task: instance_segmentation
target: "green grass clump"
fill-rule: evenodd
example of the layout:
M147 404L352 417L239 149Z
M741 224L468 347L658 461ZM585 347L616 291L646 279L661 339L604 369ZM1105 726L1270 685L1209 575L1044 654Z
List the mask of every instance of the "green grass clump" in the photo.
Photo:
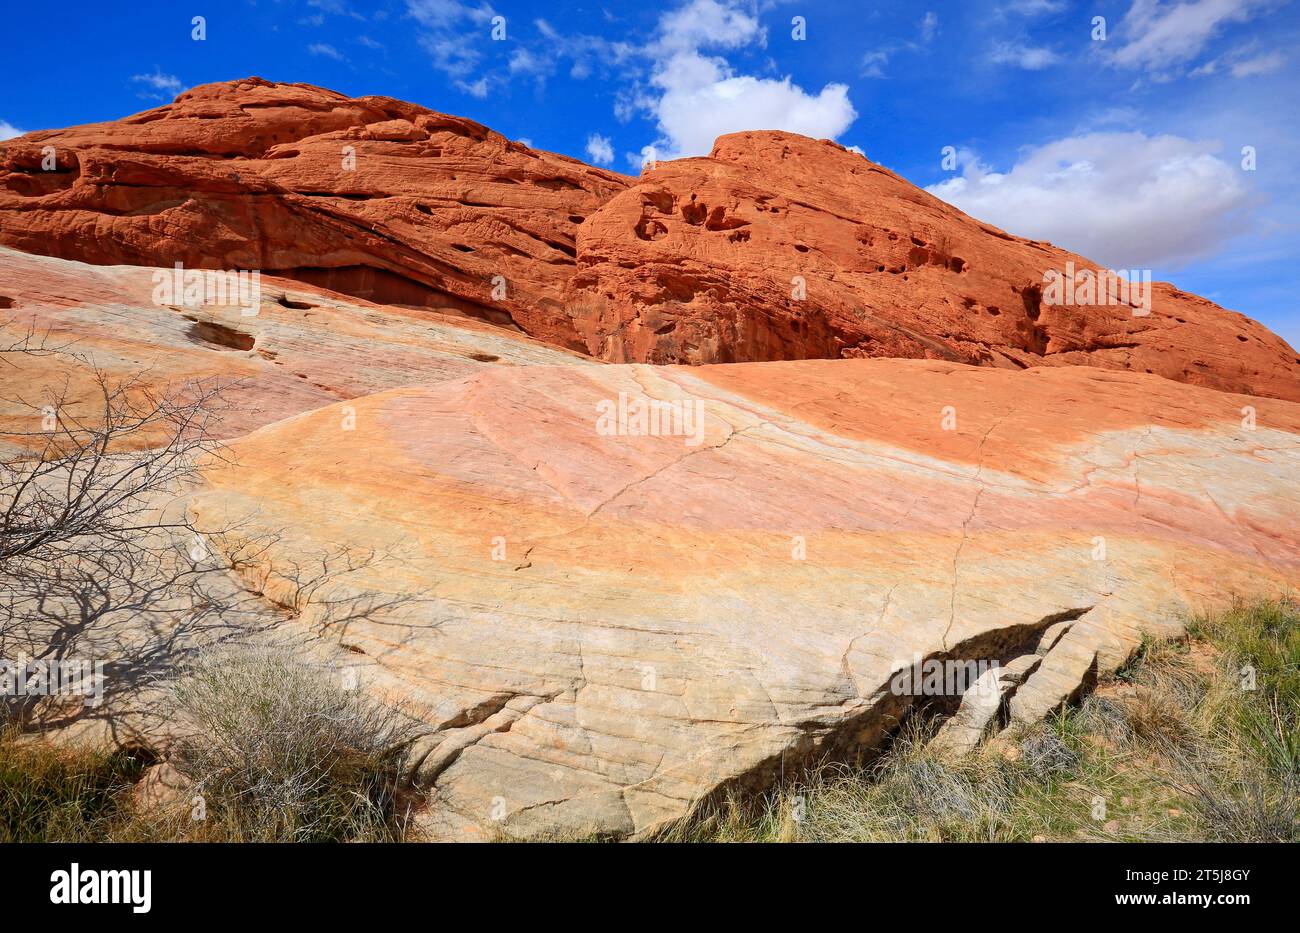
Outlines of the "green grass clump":
M969 755L951 759L926 749L932 726L918 719L905 720L889 748L869 767L825 766L758 799L733 796L712 805L663 835L666 839L710 841L1300 841L1300 606L1289 600L1242 603L1224 613L1190 620L1187 637L1168 641L1145 640L1130 662L1081 703L1030 729L1001 735Z
M44 740L23 740L14 728L0 729L0 842L85 842L103 838L109 825L122 816L122 798L143 771L144 761L126 752L107 754L96 751L60 748Z

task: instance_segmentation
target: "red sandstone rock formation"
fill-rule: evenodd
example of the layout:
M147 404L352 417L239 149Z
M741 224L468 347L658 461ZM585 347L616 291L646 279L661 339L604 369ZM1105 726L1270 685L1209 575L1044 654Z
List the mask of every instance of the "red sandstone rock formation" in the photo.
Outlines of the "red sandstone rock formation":
M1088 260L1042 242L1021 239L973 219L887 170L834 143L781 132L746 132L719 137L710 156L662 163L608 202L580 228L573 300L590 352L610 361L701 363L839 357L910 357L1019 368L1043 365L1087 365L1152 373L1188 383L1247 393L1300 399L1300 358L1285 342L1254 321L1164 283L1155 283L1148 315L1129 305L1052 305L1044 297L1044 274L1098 269Z
M381 96L352 99L322 88L254 79L195 87L168 105L118 121L30 134L4 144L0 164L0 244L31 252L94 263L249 269L299 279L377 302L448 307L521 329L555 344L581 348L561 300L574 266L574 232L583 219L628 182L626 178L559 155L531 150L473 122ZM58 170L42 171L43 149L53 146ZM495 276L504 278L504 293L493 294Z
M914 357L999 366L1084 365L1149 373L1223 390L1300 400L1300 360L1294 350L1260 324L1157 282L1148 315L1126 305L1051 305L1042 292L1046 272L1095 268L1086 260L1045 243L1020 239L967 216L885 169L835 144L775 131L722 136L709 157L662 163L636 180L512 142L478 124L384 97L349 98L322 88L254 79L197 87L163 107L115 122L30 134L0 145L0 245L93 263L260 269L378 302L455 309L612 362L699 363L854 357ZM40 163L52 145L56 168L45 172Z
M1014 724L1037 721L1129 656L1144 635L1177 635L1182 615L1300 586L1300 404L1181 385L1137 369L1208 386L1300 400L1295 352L1256 323L1164 286L1145 317L1124 308L1048 307L1038 290L1044 271L1083 259L982 225L840 146L774 132L723 137L711 157L663 164L636 181L521 147L476 125L398 102L253 81L195 89L173 105L117 123L27 136L0 146L0 242L44 257L0 248L0 347L40 334L68 354L23 354L0 370L0 451L30 450L47 391L65 386L76 418L101 373L160 390L211 377L234 380L218 435L229 442L183 501L200 529L235 529L211 537L222 625L168 631L157 662L176 665L207 638L267 636L359 673L358 685L376 697L407 699L429 727L416 746L412 776L428 798L420 830L435 838L650 836L727 787L762 789L807 762L877 748L910 702L889 687L899 668L921 657L1005 658L1019 679L999 697ZM253 314L233 302L192 307L158 302L150 268L172 263L267 272ZM164 748L172 725L141 684L80 725ZM86 636L92 657L109 657L154 624L127 599ZM670 413L655 429L599 420L615 403ZM556 343L608 360L754 363L692 366L601 365ZM49 620L84 611L79 598L41 605ZM439 308L521 327L547 344ZM195 569L190 541L165 559ZM42 171L43 147L54 146L56 171ZM496 274L507 277L507 297L490 297ZM140 792L166 791L158 771ZM31 647L50 643L34 620Z

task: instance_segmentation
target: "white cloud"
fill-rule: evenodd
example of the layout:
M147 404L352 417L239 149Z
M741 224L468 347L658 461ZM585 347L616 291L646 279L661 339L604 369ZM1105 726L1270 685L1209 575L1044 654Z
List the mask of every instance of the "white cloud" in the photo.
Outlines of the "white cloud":
M857 115L848 97L847 85L828 83L816 95L805 91L786 77L780 80L739 74L721 57L705 54L704 49L734 49L766 42L766 35L756 19L734 5L734 0L691 0L687 4L662 16L656 36L647 49L654 59L649 91L640 99L641 107L654 117L661 135L654 143L659 159L707 154L718 135L745 130L765 129L784 130L819 138L833 138L845 131Z
M488 78L482 77L473 82L467 82L458 80L454 83L461 91L473 97L480 99L485 99L488 94Z
M322 10L323 12L335 15L341 15L349 12L348 5L342 0L307 0L308 5L314 8Z
M408 13L421 24L433 28L449 28L457 26L467 19L477 23L488 22L494 14L490 6L485 3L475 6L455 0L408 0L407 5Z
M779 81L732 74L729 68L696 55L682 71L657 75L653 83L664 90L653 109L662 134L661 159L707 154L718 136L745 130L784 130L817 138L834 138L846 130L857 116L843 84L828 84L816 95L809 94L786 78Z
M1264 74L1279 70L1284 64L1286 60L1284 55L1279 52L1273 52L1233 63L1230 67L1231 75L1238 78Z
M635 53L633 45L584 34L564 36L545 19L535 18L530 25L520 17L507 21L507 42L492 41L494 10L487 2L471 3L458 0L406 0L407 13L417 24L417 41L429 55L433 67L447 75L458 89L477 97L485 97L489 90L507 87L512 79L529 78L542 88L549 77L556 72L562 59L570 60L569 75L578 81L589 77L598 65L618 65Z
M547 20L538 17L532 24L542 38L542 42L525 51L527 58L513 57L510 63L512 73L523 70L541 79L555 72L561 59L570 59L569 75L576 80L583 80L591 76L597 65L623 65L637 50L627 42L608 40L600 36L579 34L563 35ZM526 62L527 69L519 67Z
M1149 137L1139 132L1098 132L1054 141L1027 151L1010 172L998 173L968 158L962 176L931 186L927 190L972 215L1022 236L1047 240L1114 268L1143 268L1178 265L1210 253L1241 230L1241 216L1249 197L1236 169L1213 154L1217 146L1168 135Z
M0 140L7 140L24 134L26 131L17 128L5 121L0 119Z
M464 82L477 68L482 56L482 46L491 40L488 25L495 14L488 4L473 6L453 0L407 0L407 13L424 29L418 41L428 54L434 67L460 82ZM486 96L486 84L482 93L473 96ZM477 82L468 86L478 87Z
M1092 111L1079 121L1071 135L1081 135L1107 127L1114 128L1132 128L1138 126L1143 122L1141 113L1135 108L1121 105L1104 108Z
M884 67L887 65L893 49L879 49L866 53L863 57L861 64L861 74L865 77L871 77L876 78L884 76Z
M185 89L185 85L174 75L162 73L156 65L154 73L133 75L130 80L135 83L139 83L152 90L144 90L136 95L142 99L167 101L173 99Z
M739 48L757 41L761 45L766 45L766 35L756 18L736 7L734 0L690 0L680 7L661 16L657 36L649 48L657 58L667 58L676 53L690 53L706 46L718 48Z
M612 163L614 159L614 153L610 138L594 133L589 135L586 144L586 152L593 163L600 165L607 165Z
M661 14L653 35L640 46L584 34L565 35L544 19L532 20L537 36L528 38L529 24L510 24L512 44L503 46L497 65L482 67L491 52L488 25L494 13L487 3L472 4L458 0L406 0L407 13L417 24L420 44L429 53L434 67L444 72L461 91L480 98L525 76L541 85L565 61L571 62L569 75L581 81L597 69L615 70L615 116L624 123L636 114L646 114L656 123L658 136L651 142L660 160L707 153L718 135L748 129L782 129L817 137L836 137L857 117L844 84L830 83L815 93L803 90L789 78L758 77L740 72L718 52L766 46L766 34L747 0L688 0ZM924 22L937 29L937 17L930 15Z
M1060 56L1049 47L1032 47L1022 44L1002 43L994 46L990 54L990 61L999 64L1013 64L1025 70L1040 70L1060 62Z
M176 76L162 73L160 68L156 67L153 74L138 74L131 77L131 82L142 83L160 93L144 93L139 95L156 99L165 99L169 96L174 97L184 90L185 86Z
M939 21L937 14L929 11L925 13L921 23L921 40L926 43L930 42L934 37L938 31Z
M1135 0L1120 25L1126 41L1111 57L1112 62L1122 67L1139 68L1158 73L1187 62L1196 57L1219 31L1228 24L1249 21L1269 0L1184 0L1180 2L1162 2L1158 0Z
M434 67L452 77L463 77L473 73L482 55L469 34L432 34L421 37L420 44L429 54Z
M1067 5L1066 0L1011 0L998 9L1001 14L1012 14L1030 17L1057 13L1063 11Z
M313 43L307 46L307 50L313 55L330 58L339 61L343 61L344 57L336 48L329 44L325 43Z
M1244 78L1271 73L1280 69L1286 63L1286 56L1277 50L1260 54L1258 42L1252 42L1239 47L1224 55L1206 62L1189 73L1194 77L1203 77L1225 72L1236 78Z
M939 32L940 22L939 15L928 10L923 16L919 25L919 35L917 40L892 41L865 52L861 60L860 69L861 76L869 78L885 78L885 69L891 59L899 53L930 54L934 39Z

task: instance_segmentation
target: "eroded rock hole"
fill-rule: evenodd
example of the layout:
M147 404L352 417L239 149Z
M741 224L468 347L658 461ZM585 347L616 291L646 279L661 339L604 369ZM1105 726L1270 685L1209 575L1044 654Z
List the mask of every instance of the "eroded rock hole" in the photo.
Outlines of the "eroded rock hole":
M684 220L689 224L696 226L702 225L705 221L707 217L707 206L702 202L696 202L696 195L692 195L690 203L683 205L681 209L681 214Z
M749 222L735 217L728 217L724 206L717 206L709 214L705 225L707 230L716 231L732 230L743 227L748 226Z
M636 235L640 240L651 241L656 240L667 234L667 229L665 225L659 221L648 217L642 217L634 229Z
M187 335L192 341L204 343L223 350L246 351L253 349L256 341L254 337L219 323L186 318L192 322L187 330Z
M650 206L662 214L671 215L673 211L675 199L668 191L652 191L643 193L642 202L643 208Z
M567 179L559 178L549 178L545 179L535 180L531 184L550 190L582 190L581 185Z
M1041 312L1041 306L1042 294L1040 285L1035 284L1027 287L1021 293L1022 301L1027 315L1030 319L1035 321L1039 319Z

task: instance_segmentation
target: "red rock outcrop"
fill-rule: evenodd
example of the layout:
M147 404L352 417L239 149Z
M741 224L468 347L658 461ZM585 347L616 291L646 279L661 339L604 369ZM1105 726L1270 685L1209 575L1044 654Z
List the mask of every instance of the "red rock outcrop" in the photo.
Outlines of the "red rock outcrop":
M29 134L4 144L0 161L0 243L20 250L93 263L252 270L299 279L376 302L449 307L527 332L557 345L581 348L561 300L574 266L574 231L587 215L628 183L626 178L559 155L531 150L473 122L385 97L350 98L318 87L253 79L194 87L171 104L118 121ZM57 169L41 169L51 146Z
M1045 274L1098 269L1091 261L1048 244L1015 237L968 216L837 143L778 132L746 132L719 137L710 156L661 163L606 204L580 228L573 305L591 353L613 362L692 363L843 357L907 357L1021 368L1044 365L1082 365L1154 373L1189 384L1300 400L1300 358L1284 341L1254 321L1164 283L1153 283L1149 313L1125 304L1051 304L1044 293Z
M1244 316L1157 282L1148 315L1127 305L1051 304L1042 293L1045 273L1095 267L1080 256L985 225L840 145L781 132L749 132L720 137L710 157L661 163L637 180L512 142L476 123L384 97L351 98L320 88L252 79L192 88L172 104L114 122L28 134L0 145L0 245L90 263L260 269L380 303L451 308L611 362L702 363L854 357L912 357L1008 367L1079 365L1143 372L1222 390L1300 400L1300 358L1283 340ZM52 146L54 170L42 169Z
M763 789L825 753L851 759L878 746L913 699L891 689L894 673L917 657L996 661L1024 675L1006 704L1014 722L1042 718L1093 676L1121 664L1142 637L1178 634L1183 613L1224 606L1230 596L1295 592L1300 573L1300 404L1195 388L1150 375L1069 366L1010 370L925 360L813 360L696 366L605 365L485 323L423 309L385 308L268 275L254 316L230 307L169 307L152 302L153 269L87 265L0 248L0 349L34 332L68 353L21 354L0 364L0 459L40 443L48 389L75 397L62 414L93 416L81 397L98 373L158 390L212 377L237 381L217 411L223 445L199 487L165 503L186 506L202 532L126 579L105 581L104 615L85 625L83 595L41 597L40 613L15 633L12 651L33 656L74 619L86 657L132 659L148 644L151 678L120 678L100 711L72 724L61 740L166 750L180 728L166 678L213 642L289 645L313 663L351 672L370 695L401 701L428 726L415 749L412 776L427 800L418 829L434 838L650 836L723 788ZM174 784L159 770L139 790L139 803L165 805ZM200 591L165 587L176 561L205 580Z

